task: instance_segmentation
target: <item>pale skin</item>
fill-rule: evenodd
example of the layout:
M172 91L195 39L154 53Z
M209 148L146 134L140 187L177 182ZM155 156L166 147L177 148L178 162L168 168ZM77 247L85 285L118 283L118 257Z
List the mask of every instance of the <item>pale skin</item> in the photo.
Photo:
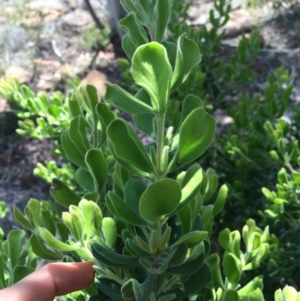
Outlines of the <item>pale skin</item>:
M11 301L33 301L37 300L42 301L52 301L56 296L60 296L75 291L80 290L88 286L93 281L94 277L93 262L81 262L79 263L52 263L48 264L29 275L17 283L0 291L0 300Z

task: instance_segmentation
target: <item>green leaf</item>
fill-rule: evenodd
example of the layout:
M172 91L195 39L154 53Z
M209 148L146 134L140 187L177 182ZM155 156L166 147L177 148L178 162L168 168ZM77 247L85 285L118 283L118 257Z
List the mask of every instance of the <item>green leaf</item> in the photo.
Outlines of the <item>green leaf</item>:
M179 203L181 198L181 191L180 186L176 180L170 179L163 179L149 185L142 195L140 201L139 207L139 211L142 217L151 222L156 222L160 217L173 212Z
M168 60L167 51L162 45L154 42L141 46L137 49L133 57L132 62L132 74L134 79L137 84L145 89L150 96L152 103L152 107L158 112L162 114L166 112L169 95L169 90L170 82L172 74L172 69L170 64Z
M78 166L85 168L87 168L84 159L84 155L78 150L76 146L72 141L69 136L69 129L67 129L63 131L61 135L61 142L63 150L69 160Z
M157 13L156 15L155 40L160 43L163 38L164 34L167 24L171 10L171 3L170 1L162 0L157 0L156 7L156 11Z
M41 223L41 219L40 215L41 211L41 206L39 201L31 198L28 203L27 206L28 209L30 210L31 216L35 224L35 225L39 226Z
M133 225L146 225L148 224L146 220L145 220L137 213L126 203L122 200L119 196L112 192L109 192L106 197L106 204L110 211L114 214L121 219L121 220Z
M127 256L119 254L98 243L94 242L96 243L92 243L92 253L96 256L94 257L98 258L100 254L106 258L108 260L109 260L118 265L128 266L133 267L138 266L140 265L136 257L134 256Z
M34 272L36 268L27 266L23 266L17 265L13 270L13 282L15 283L21 280L25 277Z
M263 289L263 281L262 277L255 277L255 278L246 284L245 286L238 290L238 294L240 298L243 297L247 298L247 295L248 297L250 293L254 292L257 288L262 289Z
M213 210L213 214L214 216L221 212L223 209L225 202L226 196L227 198L228 189L226 185L225 184L221 186L219 190L218 195L214 204Z
M23 230L14 230L10 231L7 237L7 247L8 253L7 255L10 260L12 268L16 267L17 266L21 250L22 244L23 239L25 235L25 231Z
M100 149L91 149L86 153L85 160L85 161L92 176L95 184L96 182L98 187L97 186L99 193L105 185L108 177L108 168L105 157Z
M55 252L51 250L46 247L44 242L41 239L41 238L35 235L34 235L30 238L30 242L33 252L39 257L48 260L61 260L62 256L57 252Z
M124 199L127 204L134 210L138 213L139 213L139 205L140 199L147 187L145 183L142 180L138 179L129 179L131 180L127 181L124 187Z
M265 301L262 291L258 288L253 292L251 292L248 296L248 297L247 301ZM278 292L276 290L275 295L275 301L280 301L280 299L277 299L276 293Z
M129 13L126 17L119 21L119 25L126 33L132 42L136 49L139 46L149 42L149 40L146 33L144 29L140 24L135 13L131 12L129 12Z
M34 225L32 225L32 224L26 216L22 214L22 213L18 208L14 208L13 211L14 219L19 223L26 228L31 231L34 231Z
M175 250L175 251L172 256L169 262L169 265L178 266L176 265L181 265L186 259L189 249L187 244L185 243L181 243Z
M160 43L166 48L169 61L173 70L174 70L176 61L176 57L177 47L175 43L164 40Z
M110 110L107 105L102 103L98 103L96 107L96 113L100 122L101 126L101 135L100 140L98 145L99 149L106 141L107 136L106 133L106 129L107 127L115 118L114 114Z
M68 102L70 112L73 118L80 116L83 116L82 111L79 104L76 94L72 94L71 98L69 100L69 104Z
M83 215L81 211L77 206L71 205L70 204L69 211L71 216L71 220L73 224L75 230L77 234L77 236L76 240L83 241L84 239L84 220Z
M187 275L193 274L199 270L204 262L205 253L201 253L198 257L192 260L187 261L180 265L173 267L168 268L166 271L170 273L177 274L182 275L180 274Z
M142 258L146 258L153 257L153 256L154 255L147 251L132 240L128 238L127 238L125 242L125 246L129 253L138 257Z
M181 115L180 126L184 121L189 115L189 114L193 112L193 110L200 108L204 108L204 106L202 100L197 96L193 94L189 94L184 98L183 103L182 111Z
M71 205L78 205L79 201L80 201L80 197L63 183L63 182L57 179L53 179L52 181L52 185L50 191L50 192L52 196L58 203L67 208Z
M179 204L177 208L176 207L176 211L179 210L185 206L192 200L194 199L200 188L202 181L203 177L202 170L198 163L196 163L190 167L185 174L183 181L181 185L181 190L182 196Z
M176 298L181 298L186 297L197 294L197 293L205 287L211 280L211 272L207 264L205 262L201 267L196 273L192 274L182 283L181 288L177 288L169 291L167 293L169 294L174 293L176 296Z
M238 301L239 299L238 293L233 289L229 289L225 291L224 295L222 300L225 301Z
M129 59L131 60L133 56L136 49L135 45L134 44L130 38L128 34L125 34L122 39L122 48L126 54Z
M133 165L137 168L144 172L148 172L149 173L153 171L153 167L150 159L144 146L140 140L128 124L124 120L120 119L116 119L108 126L107 131L108 139L111 144L113 151L116 156L116 161L120 158L119 162L122 166L123 160ZM126 164L125 168L129 167Z
M198 47L196 43L192 40L187 38L187 34L185 33L179 37L177 44L177 52L175 68L173 74L171 83L172 91L176 90L183 82L185 82L193 68L200 63L201 59L200 52Z
M173 248L183 243L186 243L190 249L191 248L194 247L201 243L204 240L208 233L205 231L193 231L184 235L175 242L172 246L172 248Z
M140 114L135 114L132 116L135 123L138 128L150 136L150 137L155 138L154 120L155 116L153 113L142 113ZM146 91L146 90L142 88L136 93L135 97L151 107L151 99L149 95Z
M124 283L121 289L122 294L123 298L128 299L134 298L134 300L139 301L145 301L150 299L150 295L151 295L155 279L156 279L156 275L152 273L148 276L146 280L141 284L136 280L134 279L130 279Z
M100 277L95 279L98 289L108 296L113 299L120 300L122 300L121 287L121 285L113 280L108 279L106 278Z
M85 123L85 119L83 117L79 116L71 120L69 128L69 137L75 146L82 155L85 155L88 150L89 150L90 146L86 133Z
M237 260L233 254L225 252L223 259L223 268L224 274L228 279L229 282L233 285L237 284L240 280L241 276L241 270L239 266L239 264Z
M179 213L177 213L180 220L181 226L182 226L182 230L183 234L184 234L188 233L191 229L192 217L192 212L190 206L186 206L177 212Z
M106 244L109 247L107 248L113 249L115 245L117 238L117 229L116 224L113 218L109 217L104 217L102 221L102 231Z
M214 284L218 286L222 289L225 289L225 287L221 273L220 264L220 258L218 254L216 253L212 253L214 254L210 254L206 261L210 268L212 272L212 276Z
M83 220L83 224L85 236L84 240L88 239L94 234L95 230L94 224L95 222L95 206L97 206L94 202L83 199L79 202L78 208L79 207L82 213Z
M179 161L178 163L182 166L191 162L195 160L201 156L206 150L212 141L214 136L215 128L215 121L213 117L207 114L203 108L199 108L192 111L188 116L183 123L180 128L179 135Z
M75 172L75 178L77 183L83 188L89 192L93 192L96 190L93 178L90 172L87 170L81 167Z
M42 225L46 228L54 235L56 234L56 228L53 215L51 211L49 210L43 210L41 213L41 215Z
M41 228L39 228L39 233L43 239L48 245L54 249L64 251L72 251L76 250L80 248L79 246L73 245L72 246L64 243L60 241L50 233L47 229Z
M125 112L132 114L139 114L152 113L153 110L151 106L142 101L138 98L132 95L117 85L115 84L107 83L105 84L107 88L105 96L105 100L111 103L116 107Z

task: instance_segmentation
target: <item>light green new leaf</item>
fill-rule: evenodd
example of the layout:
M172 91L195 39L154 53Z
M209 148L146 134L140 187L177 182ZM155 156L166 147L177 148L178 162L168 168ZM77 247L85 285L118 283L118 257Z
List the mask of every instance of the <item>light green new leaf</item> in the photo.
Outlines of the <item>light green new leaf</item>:
M106 183L108 176L108 168L105 157L100 149L91 149L86 153L85 160L85 161L91 174L93 178L95 183L97 183L98 189L100 192Z
M228 279L229 283L230 283L233 285L237 284L240 280L241 276L241 270L239 266L239 264L237 260L233 254L225 252L223 259L223 268L224 274Z
M110 144L113 148L113 153L117 157L115 158L122 166L122 161L125 161L133 165L137 168L144 172L148 172L149 173L153 171L153 167L150 159L144 146L140 140L132 129L124 120L120 119L116 119L107 127L107 134ZM123 166L126 168L128 166ZM121 161L117 159L121 159Z
M84 219L83 215L81 211L77 206L72 205L69 207L69 211L71 216L71 220L72 222L78 238L76 240L82 241L83 239L84 241L84 231L85 233L84 224Z
M189 248L196 246L204 240L208 233L207 231L193 231L184 235L173 244L172 247L173 248L183 243L185 243L187 244Z
M33 252L39 257L48 260L60 260L62 256L58 253L51 250L46 247L44 242L39 236L35 235L34 235L30 238L30 242Z
M248 297L247 301L265 301L262 291L258 288L257 289L249 294ZM279 299L277 300L276 297L276 292L275 294L275 301L278 301L279 301Z
M124 111L131 114L137 114L150 113L153 111L152 107L139 99L137 97L133 96L125 90L115 84L107 83L105 84L107 88L105 96L105 100L112 103L115 106L123 111Z
M195 66L200 63L201 59L200 52L198 47L196 43L192 40L187 38L187 34L185 33L179 37L177 44L177 49L176 62L171 83L172 91L176 90L188 77L190 73Z
M83 221L84 232L85 236L84 239L88 239L92 236L95 231L95 225L94 227L95 221L95 212L94 205L98 206L93 202L85 199L82 199L79 203L78 207L79 207L82 213Z
M189 168L185 174L181 187L182 192L182 196L179 204L175 211L179 210L188 204L196 195L200 188L200 186L202 182L203 174L202 175L202 170L199 165L199 164L195 163L194 165Z
M229 289L225 291L224 295L222 300L225 301L238 301L239 299L238 293L235 291L237 290Z
M136 51L133 57L132 62L132 74L134 79L137 84L145 89L151 98L153 108L161 113L165 113L166 112L170 86L170 82L172 74L172 69L168 57L166 49L162 45L155 42L150 43L145 45L140 46Z
M35 224L39 226L41 223L41 215L40 217L41 209L41 205L39 201L35 199L31 198L28 203L27 206L27 207L30 211L31 215L30 213L32 219Z
M116 224L113 218L109 217L104 217L102 221L102 232L107 246L111 249L113 249L115 245L117 238L117 229Z
M141 197L139 206L139 210L142 217L151 222L156 222L160 217L173 212L179 203L181 198L181 190L180 186L178 182L172 179L164 179L151 184L150 184L144 192Z
M209 146L213 139L215 131L215 121L213 117L207 114L203 108L199 108L192 111L185 120L182 124L179 131L179 146L178 150L179 156L179 165L183 166L195 160L201 156L206 150Z
M227 197L228 189L226 185L225 184L221 186L219 190L218 195L214 204L213 213L214 216L221 212L224 206L226 197Z
M263 289L263 281L262 277L255 277L255 278L246 284L245 286L238 290L238 294L241 299L242 297L246 299L248 295L252 292L254 292L257 288L262 289Z
M230 238L230 230L228 228L224 228L219 234L218 239L219 244L227 251L231 251Z
M71 245L66 244L60 241L50 233L47 229L41 228L39 228L39 233L40 235L47 244L54 249L64 251L73 251L80 248L79 246Z

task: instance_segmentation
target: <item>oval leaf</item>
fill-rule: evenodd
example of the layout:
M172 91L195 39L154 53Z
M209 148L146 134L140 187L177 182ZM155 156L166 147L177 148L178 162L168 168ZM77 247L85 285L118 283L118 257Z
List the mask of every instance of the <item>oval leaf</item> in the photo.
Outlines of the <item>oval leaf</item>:
M181 198L181 190L180 186L178 182L172 179L163 179L152 184L148 187L142 195L139 206L139 210L142 217L151 222L155 222L162 216L173 212L179 203Z
M161 44L154 42L144 45L140 46L136 51L133 57L132 62L132 74L135 81L138 85L142 87L147 91L151 98L152 102L152 107L161 112L165 112L167 108L167 103L169 95L169 90L170 82L172 74L172 69L168 58L166 49Z

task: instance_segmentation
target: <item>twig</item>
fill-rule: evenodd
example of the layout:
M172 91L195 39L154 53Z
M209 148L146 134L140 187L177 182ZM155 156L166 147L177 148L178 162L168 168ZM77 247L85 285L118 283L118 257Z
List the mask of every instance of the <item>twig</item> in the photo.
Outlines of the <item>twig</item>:
M95 23L97 27L101 30L105 27L104 26L99 19L95 13L95 12L92 6L91 5L89 0L85 0L85 3Z

